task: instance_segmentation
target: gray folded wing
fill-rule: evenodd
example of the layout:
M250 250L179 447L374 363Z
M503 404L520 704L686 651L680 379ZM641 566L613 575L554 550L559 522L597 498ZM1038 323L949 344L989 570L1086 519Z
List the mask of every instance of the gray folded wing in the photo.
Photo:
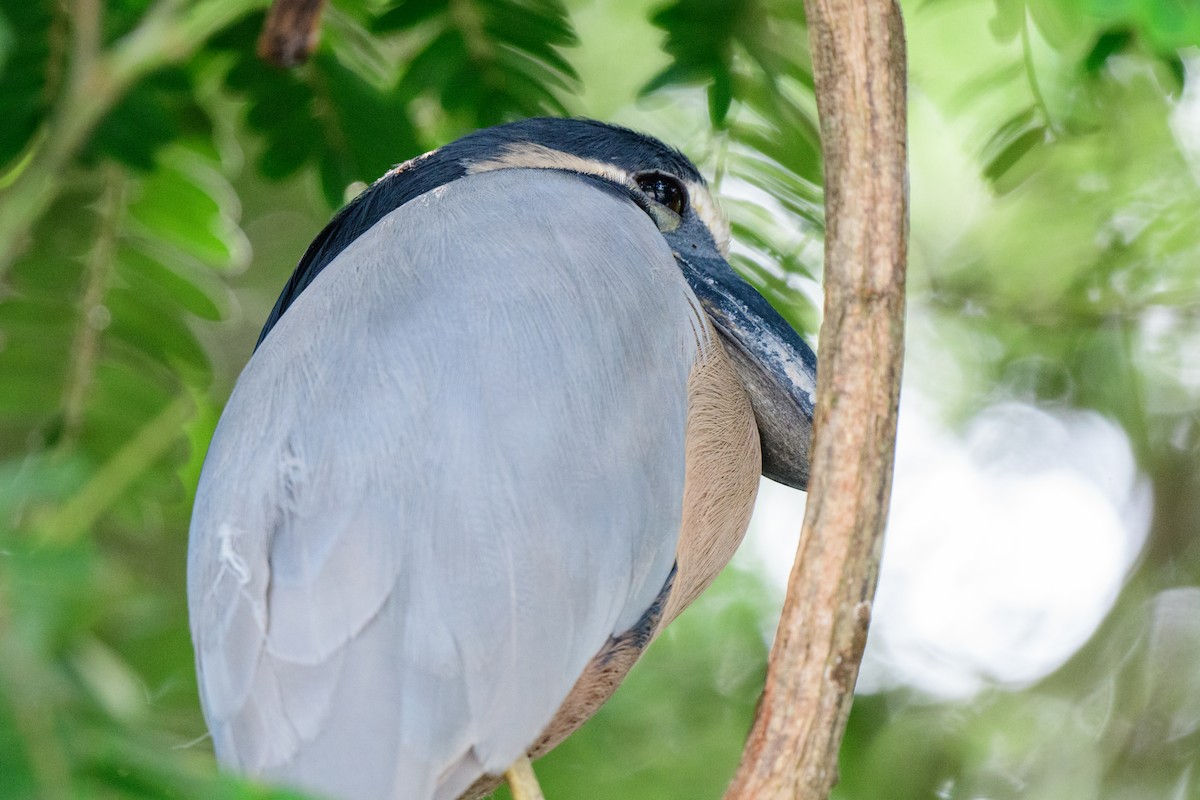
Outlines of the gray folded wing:
M672 565L681 516L688 375L703 336L693 297L652 220L630 202L562 172L505 169L458 180L398 208L348 247L303 293L266 339L239 380L214 436L198 490L189 557L189 601L203 703L220 761L232 768L346 798L453 798L484 772L499 774L532 743L604 641L634 625L661 589Z

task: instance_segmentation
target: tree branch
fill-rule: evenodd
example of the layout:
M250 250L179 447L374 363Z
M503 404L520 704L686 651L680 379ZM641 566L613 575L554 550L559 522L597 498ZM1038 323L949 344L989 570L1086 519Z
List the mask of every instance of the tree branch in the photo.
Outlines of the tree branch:
M727 800L824 800L837 780L836 766L870 618L890 489L903 343L904 280L907 239L907 192L905 158L905 62L902 20L894 0L806 0L825 163L827 221L824 319L821 330L811 483L801 538L758 712Z
M325 0L273 0L257 43L257 53L260 58L279 67L288 68L305 63L319 42L320 18Z

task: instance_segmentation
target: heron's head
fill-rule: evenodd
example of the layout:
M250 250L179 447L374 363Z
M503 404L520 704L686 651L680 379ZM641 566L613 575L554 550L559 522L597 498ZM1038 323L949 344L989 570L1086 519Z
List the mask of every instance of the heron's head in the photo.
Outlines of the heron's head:
M333 257L374 223L409 200L466 175L502 169L546 169L569 173L628 200L644 211L660 231L687 280L720 337L751 400L760 434L765 476L798 489L807 486L816 367L815 354L784 319L728 264L729 226L696 167L678 151L653 138L622 128L590 120L542 118L525 120L480 130L396 167L345 208L313 242L264 327L263 338L292 301Z

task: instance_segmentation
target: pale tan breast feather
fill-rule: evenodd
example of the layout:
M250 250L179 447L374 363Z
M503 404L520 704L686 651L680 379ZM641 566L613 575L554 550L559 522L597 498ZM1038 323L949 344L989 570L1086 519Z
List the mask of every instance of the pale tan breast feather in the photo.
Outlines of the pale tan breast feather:
M681 532L677 550L677 572L659 628L660 630L686 608L715 578L732 557L745 534L753 508L761 471L761 456L759 436L750 401L726 353L709 326L711 346L702 347L688 382L689 408L686 429L686 465Z

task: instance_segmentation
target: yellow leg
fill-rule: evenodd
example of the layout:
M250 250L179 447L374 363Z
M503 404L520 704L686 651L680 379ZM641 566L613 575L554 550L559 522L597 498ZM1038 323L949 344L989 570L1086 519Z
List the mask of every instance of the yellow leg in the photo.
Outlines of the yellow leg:
M528 756L523 755L505 772L505 777L509 785L513 800L545 800Z

